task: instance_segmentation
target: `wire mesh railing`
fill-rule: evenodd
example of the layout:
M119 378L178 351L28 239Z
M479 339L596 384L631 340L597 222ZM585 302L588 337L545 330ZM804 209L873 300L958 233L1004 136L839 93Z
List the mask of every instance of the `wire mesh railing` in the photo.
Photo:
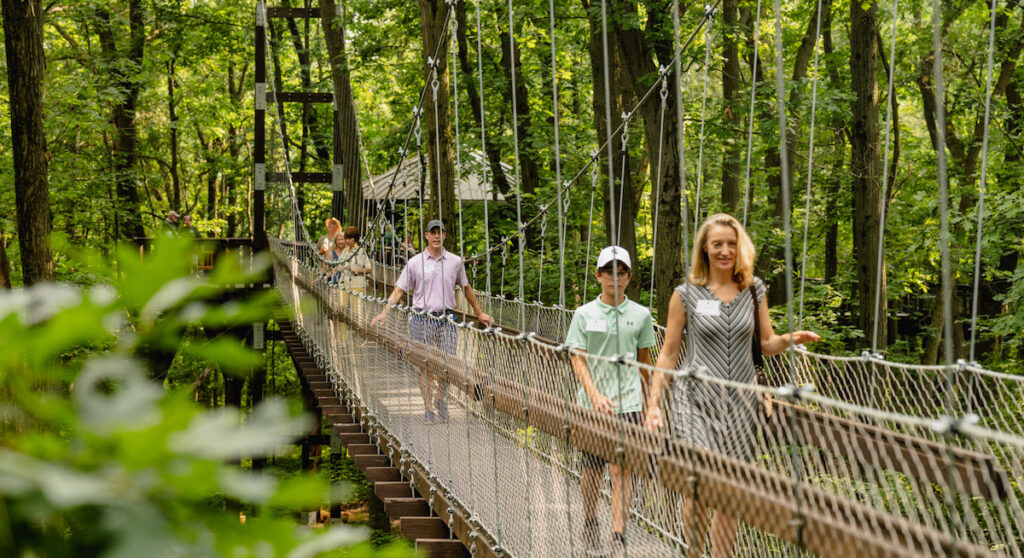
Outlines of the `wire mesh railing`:
M531 327L545 333L478 327L463 314L435 316L397 305L373 328L370 323L383 312L388 270L378 268L365 293L336 283L297 245L271 240L276 284L288 306L294 309L296 329L320 365L385 430L401 442L408 462L421 464L506 554L517 556L585 555L590 551L636 556L698 555L713 548L739 556L788 555L898 555L1019 556L1024 541L1020 483L1024 456L1018 379L961 364L949 384L944 367L908 367L872 358L836 358L801 352L768 360L768 374L789 379L788 357L797 381L774 389L706 376L700 369L660 370L623 358L601 358L571 349L562 343L570 316L564 310L537 307ZM639 375L645 400L655 373L670 378L659 406L665 426L649 429L644 410L634 415L608 415L591 409L569 362L575 357L625 378ZM485 310L496 318L522 315L509 301L480 297ZM762 418L765 394L774 396L772 418ZM956 390L954 409L946 404L949 388Z

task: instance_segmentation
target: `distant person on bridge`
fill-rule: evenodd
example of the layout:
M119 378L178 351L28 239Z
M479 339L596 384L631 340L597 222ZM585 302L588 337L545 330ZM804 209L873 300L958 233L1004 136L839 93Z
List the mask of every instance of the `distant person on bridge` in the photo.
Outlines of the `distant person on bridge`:
M768 356L784 352L790 343L799 344L821 340L815 332L801 331L778 335L773 330L765 297L766 285L752 273L756 254L752 241L740 223L728 214L715 214L703 223L695 239L688 281L676 288L670 302L666 334L657 362L658 368L669 369L677 365L684 329L687 343L686 359L682 367L737 383L754 384L757 374L753 356L756 350ZM672 407L671 424L675 435L689 443L735 459L750 461L754 456L756 414L763 411L753 390L745 390L697 380L691 382L676 381L671 387ZM711 525L712 556L718 558L731 556L737 533L737 519L716 510ZM696 540L688 541L692 556L702 556L708 525L708 509L699 501L687 501L684 507L684 521L687 526L697 522ZM646 422L649 428L662 427L663 418L659 403L665 385L663 374L654 372L648 397ZM692 531L688 526L683 533L689 538Z
M631 261L628 251L616 245L603 248L597 259L596 279L602 289L598 298L576 309L566 339L566 344L583 352L602 357L622 356L648 365L652 363L650 349L656 344L651 314L647 308L626 298L625 291L631 280ZM644 402L643 383L640 371L636 368L595 359L577 353L572 356L572 366L581 386L577 395L578 405L616 416L625 422L640 425ZM584 544L589 555L605 555L601 544L597 512L600 487L606 462L597 456L584 452L581 480L584 514ZM613 534L612 555L625 555L624 534L631 494L630 471L613 462L610 466L612 526Z
M386 304L378 315L370 323L371 328L376 327L385 320L391 306L398 303L407 291L412 293L412 307L427 314L412 314L409 323L409 334L413 340L449 354L455 354L457 345L457 329L448 319L448 315L454 315L456 284L463 287L465 297L481 323L492 325L494 320L480 306L474 291L468 281L463 261L460 257L445 250L443 244L446 234L443 222L436 219L430 221L424 234L428 248L410 259L402 271ZM439 377L439 371L422 370L420 378L420 387L425 407L424 421L431 423L437 417L447 421L448 415L445 382Z

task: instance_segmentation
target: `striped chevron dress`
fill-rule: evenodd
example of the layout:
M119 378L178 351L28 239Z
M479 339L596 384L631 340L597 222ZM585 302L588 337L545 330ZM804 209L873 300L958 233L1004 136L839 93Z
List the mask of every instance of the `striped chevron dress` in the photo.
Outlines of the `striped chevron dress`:
M675 289L684 304L686 315L686 356L683 367L692 367L701 373L737 382L754 383L756 374L751 347L754 330L754 303L748 289L740 290L735 299L728 303L721 302L709 288L687 282ZM753 393L699 381L676 380L672 389L673 410L671 424L676 435L694 445L744 460L751 460L754 449L756 401ZM753 280L759 305L766 291L764 283L757 276Z

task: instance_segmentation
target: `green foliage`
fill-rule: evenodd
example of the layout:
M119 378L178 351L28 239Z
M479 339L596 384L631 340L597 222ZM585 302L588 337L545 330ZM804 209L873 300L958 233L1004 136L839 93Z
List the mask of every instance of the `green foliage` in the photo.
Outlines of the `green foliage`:
M320 533L296 524L291 511L318 508L332 488L316 476L294 476L284 479L238 467L241 459L268 455L309 429L309 417L291 412L281 398L264 400L246 417L234 408L206 410L196 404L188 388L167 389L151 380L136 352L145 344L175 344L188 324L244 323L269 316L273 299L261 296L233 305L214 302L230 285L253 278L249 272L221 268L207 280L186 275L190 243L166 238L142 261L127 248L121 255L122 274L97 276L94 287L81 288L60 284L45 284L0 295L0 554L7 556L266 556L315 556L349 545L349 557L372 554L369 546L353 546L369 534L359 529L336 525ZM254 363L255 354L224 338L196 345L189 355L225 369L237 369L239 360ZM241 523L238 505L257 512ZM252 273L263 272L262 263Z

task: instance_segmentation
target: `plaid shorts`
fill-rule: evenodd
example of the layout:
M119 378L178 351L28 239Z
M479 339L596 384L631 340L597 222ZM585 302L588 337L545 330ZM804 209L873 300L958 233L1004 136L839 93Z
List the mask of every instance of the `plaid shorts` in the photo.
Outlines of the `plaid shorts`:
M430 312L426 314L414 314L410 317L409 326L409 333L412 340L437 348L448 354L455 354L457 346L457 327L446 318L450 315L454 316L454 312L449 310L444 312Z

